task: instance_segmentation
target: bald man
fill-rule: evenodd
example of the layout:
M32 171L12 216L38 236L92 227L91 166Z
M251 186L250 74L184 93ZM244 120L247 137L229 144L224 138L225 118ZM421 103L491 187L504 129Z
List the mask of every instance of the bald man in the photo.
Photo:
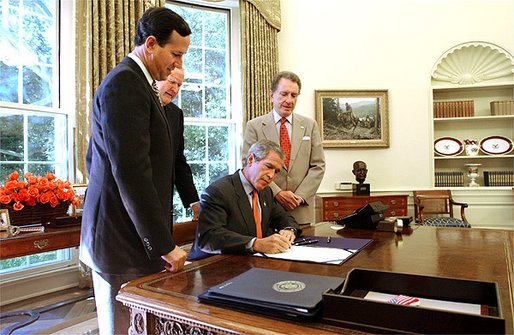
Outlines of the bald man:
M163 81L157 81L157 85L161 99L169 125L171 135L174 140L173 145L174 152L172 156L174 159L175 175L174 185L176 186L178 193L185 208L191 207L193 211L193 221L198 220L199 204L199 199L197 191L194 184L191 169L184 155L184 139L183 135L184 129L184 117L182 109L175 105L172 101L178 94L184 79L184 70L181 68L175 68L168 76L167 80Z

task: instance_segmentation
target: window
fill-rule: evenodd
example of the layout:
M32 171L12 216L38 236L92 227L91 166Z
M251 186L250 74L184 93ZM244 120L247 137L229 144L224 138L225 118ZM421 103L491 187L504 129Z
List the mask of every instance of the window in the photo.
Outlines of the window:
M4 181L12 170L17 170L22 174L29 171L35 174L43 174L49 171L62 178L68 178L67 140L67 116L59 111L58 42L58 2L54 0L29 0L9 1L3 0L0 4L2 19L0 34L2 45L0 53L0 132L0 180Z
M232 25L233 9L207 7L175 2L166 4L169 8L181 15L188 23L192 30L190 47L184 58L185 80L178 96L174 102L183 109L185 120L184 134L185 148L185 156L192 169L195 185L199 193L213 181L234 171L238 155L238 116L233 114L234 102L234 81L231 82L232 74L235 70L231 61L233 44L230 42L235 40ZM192 216L191 209L184 209L176 191L174 197L174 220L183 221Z
M60 2L56 0L0 0L0 38L2 47L0 51L0 183L4 182L12 171L17 170L22 176L26 171L39 176L51 172L61 179L68 179L69 153L69 119L67 113L61 109L60 90L59 44L60 40L59 11ZM63 250L0 261L0 273L20 270L70 259L70 250Z

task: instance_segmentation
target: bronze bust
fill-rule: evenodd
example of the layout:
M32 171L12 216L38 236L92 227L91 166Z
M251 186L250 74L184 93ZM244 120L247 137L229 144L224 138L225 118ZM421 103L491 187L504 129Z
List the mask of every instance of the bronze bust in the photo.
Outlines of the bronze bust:
M364 183L365 180L368 172L366 163L362 161L357 161L353 163L353 169L352 171L355 176L357 182L360 184Z

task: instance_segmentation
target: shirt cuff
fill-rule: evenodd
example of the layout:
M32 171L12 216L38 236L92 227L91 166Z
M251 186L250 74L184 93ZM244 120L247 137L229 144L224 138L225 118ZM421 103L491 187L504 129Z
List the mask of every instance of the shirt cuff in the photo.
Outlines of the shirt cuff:
M247 250L252 253L254 252L253 247L254 242L256 239L256 237L252 238L246 245L246 250Z

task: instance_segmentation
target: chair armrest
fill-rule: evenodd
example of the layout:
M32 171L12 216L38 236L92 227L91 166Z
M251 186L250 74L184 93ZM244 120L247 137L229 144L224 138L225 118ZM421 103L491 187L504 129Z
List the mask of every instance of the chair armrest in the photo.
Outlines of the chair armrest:
M465 216L465 208L469 207L468 206L468 204L466 203L457 202L452 199L451 198L450 204L453 205L460 206L460 213L462 221L468 224L469 224Z
M457 202L453 200L451 200L451 204L454 205L463 206L461 207L467 208L468 206L468 204L466 203Z

